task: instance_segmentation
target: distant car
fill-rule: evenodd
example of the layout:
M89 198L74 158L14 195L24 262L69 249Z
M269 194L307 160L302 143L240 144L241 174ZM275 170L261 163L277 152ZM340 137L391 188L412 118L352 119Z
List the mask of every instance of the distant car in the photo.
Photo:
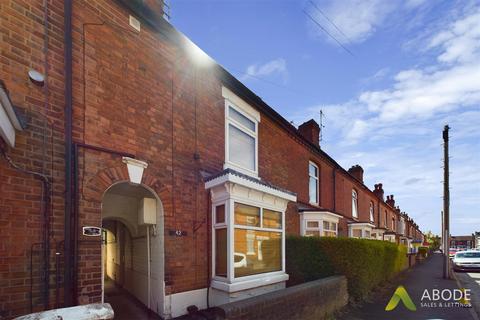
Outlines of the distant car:
M452 258L456 255L455 254L459 251L457 248L450 248L448 252L449 257Z
M453 269L456 271L473 271L475 270L480 271L480 251L472 250L457 252L452 260L453 264Z

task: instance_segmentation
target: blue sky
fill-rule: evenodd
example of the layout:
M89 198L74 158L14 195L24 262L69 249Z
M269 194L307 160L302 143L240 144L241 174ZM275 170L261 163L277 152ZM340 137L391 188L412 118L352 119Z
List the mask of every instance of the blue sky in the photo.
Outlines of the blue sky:
M442 209L442 129L447 122L451 127L451 230L453 235L468 234L480 230L480 1L370 0L301 1L213 1L171 0L171 23L296 126L311 118L318 120L320 108L325 114L322 148L346 168L358 163L365 169L365 183L372 188L375 183L383 182L386 194L394 194L397 204L417 221L422 230L440 231L440 213ZM309 16L319 23L332 37L328 36Z

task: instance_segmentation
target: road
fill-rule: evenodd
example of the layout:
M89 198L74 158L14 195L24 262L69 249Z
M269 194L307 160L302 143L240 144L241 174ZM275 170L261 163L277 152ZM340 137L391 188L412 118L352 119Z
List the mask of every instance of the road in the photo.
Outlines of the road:
M447 289L451 290L458 289L456 280L445 280L442 276L442 258L441 254L435 254L422 263L403 273L390 283L380 290L374 293L369 301L362 305L355 308L350 307L345 311L334 318L339 320L378 319L400 320L415 319L476 320L477 318L475 314L471 308L452 306L453 300L429 302L427 298L421 299L427 288L428 294L433 297L433 290L436 289L442 290ZM410 311L400 302L394 310L385 312L385 308L398 285L403 285L416 306L416 311Z

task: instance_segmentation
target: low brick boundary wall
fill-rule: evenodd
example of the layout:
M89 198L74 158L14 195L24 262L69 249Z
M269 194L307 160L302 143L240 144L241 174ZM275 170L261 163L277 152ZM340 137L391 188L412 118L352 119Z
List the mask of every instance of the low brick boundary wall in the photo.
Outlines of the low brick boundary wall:
M231 320L246 319L294 319L311 320L325 319L329 315L346 305L348 301L347 280L345 276L335 276L305 283L274 292L219 306L219 318Z

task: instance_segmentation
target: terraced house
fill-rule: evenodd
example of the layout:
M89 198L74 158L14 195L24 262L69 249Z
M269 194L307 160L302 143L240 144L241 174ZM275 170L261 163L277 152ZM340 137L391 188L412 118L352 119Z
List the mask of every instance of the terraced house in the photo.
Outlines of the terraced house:
M319 147L319 126L313 119L296 128L168 23L163 17L161 1L94 0L90 1L6 1L1 2L0 117L1 148L0 173L0 316L8 317L44 309L103 301L112 285L120 286L149 309L166 318L182 315L191 304L204 308L283 288L288 278L285 268L285 236L290 233L310 236L355 237L392 241L410 246L422 236L418 226L396 206L393 196L385 197L381 182L371 190L363 183L363 169L357 164L347 171Z

